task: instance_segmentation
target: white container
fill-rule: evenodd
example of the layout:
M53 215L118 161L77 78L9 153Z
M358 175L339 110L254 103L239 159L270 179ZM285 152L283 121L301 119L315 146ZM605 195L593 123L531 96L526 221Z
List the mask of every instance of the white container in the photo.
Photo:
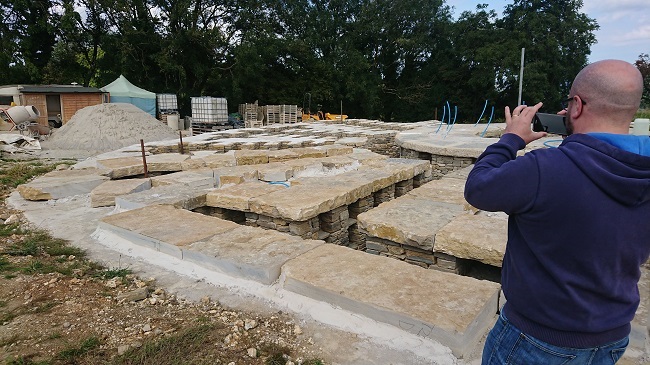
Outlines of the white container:
M15 106L7 109L7 113L16 124L19 124L26 121L32 121L37 119L41 115L37 108L31 105L27 106Z
M178 130L179 128L179 115L175 114L169 114L171 115L167 115L167 122L168 126L174 130Z
M650 123L650 119L640 118L639 118L634 121L633 130L633 134L636 135L643 135L648 136L649 134Z
M209 97L191 97L191 103L192 117L195 122L204 123L226 123L228 120L228 111L227 100L224 98L216 98L207 96Z

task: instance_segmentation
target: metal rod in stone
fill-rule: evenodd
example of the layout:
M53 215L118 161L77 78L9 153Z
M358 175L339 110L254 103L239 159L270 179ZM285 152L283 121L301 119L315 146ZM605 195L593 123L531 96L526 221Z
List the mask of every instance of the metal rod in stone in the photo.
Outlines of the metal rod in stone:
M143 163L144 171L144 178L147 178L148 176L147 162L146 161L144 145L143 139L140 139L141 150Z
M179 129L180 146L180 154L184 154L184 149L182 137L182 133Z

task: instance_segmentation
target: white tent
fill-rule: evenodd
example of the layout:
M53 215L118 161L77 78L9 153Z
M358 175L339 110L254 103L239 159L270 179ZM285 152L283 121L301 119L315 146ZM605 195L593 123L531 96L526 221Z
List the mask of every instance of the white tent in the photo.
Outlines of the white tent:
M129 103L136 106L155 117L156 115L156 94L138 87L129 82L122 74L114 81L100 89L110 94L110 103Z

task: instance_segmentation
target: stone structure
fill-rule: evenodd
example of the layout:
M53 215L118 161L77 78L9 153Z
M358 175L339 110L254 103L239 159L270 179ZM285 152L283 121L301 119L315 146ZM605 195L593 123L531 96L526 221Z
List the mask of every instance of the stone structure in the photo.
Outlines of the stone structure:
M147 167L151 175L143 179L144 168L138 147L125 148L78 164L75 169L48 174L18 188L21 207L30 206L26 200L62 199L55 204L41 204L34 210L51 212L47 224L57 224L69 195L87 194L91 197L87 209L115 204L115 212L102 218L93 237L109 247L120 244L139 246L151 251L147 256L164 255L175 263L168 268L191 267L191 276L196 272L213 273L270 287L258 292L305 296L328 304L442 343L461 358L471 352L493 322L498 306L498 276L487 277L493 281L475 280L488 270L499 271L505 246L507 216L479 211L466 203L463 196L464 183L470 170L468 166L495 138L479 138L474 126L457 126L444 135L436 133L436 123L394 124L366 121L350 121L345 124L301 124L203 134L187 139L190 154L162 153L178 149L174 142L147 143ZM641 286L644 299L633 324L632 346L643 349L647 340L647 269ZM398 152L403 158L390 158Z

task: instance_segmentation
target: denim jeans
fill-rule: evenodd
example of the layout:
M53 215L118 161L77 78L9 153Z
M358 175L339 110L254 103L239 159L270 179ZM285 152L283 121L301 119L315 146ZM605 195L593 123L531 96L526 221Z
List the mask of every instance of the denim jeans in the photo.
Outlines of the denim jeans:
M502 312L495 325L488 335L482 354L482 365L558 365L562 364L573 365L611 365L616 363L624 353L629 342L629 336L613 343L598 347L582 349L568 348L555 346L526 335L509 322Z

